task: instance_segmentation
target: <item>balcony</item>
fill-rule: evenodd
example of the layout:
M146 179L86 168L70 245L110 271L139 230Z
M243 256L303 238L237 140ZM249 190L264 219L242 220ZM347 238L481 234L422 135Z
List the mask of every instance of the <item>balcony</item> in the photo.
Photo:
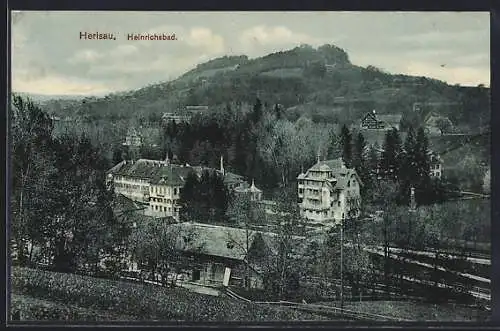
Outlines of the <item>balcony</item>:
M321 204L313 204L306 202L302 202L300 205L301 208L309 209L319 211L329 210L331 208L327 205Z

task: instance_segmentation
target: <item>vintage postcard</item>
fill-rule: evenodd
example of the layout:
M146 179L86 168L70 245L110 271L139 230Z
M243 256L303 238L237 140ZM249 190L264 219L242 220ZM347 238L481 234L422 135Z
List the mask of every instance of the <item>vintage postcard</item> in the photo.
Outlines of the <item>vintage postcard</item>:
M10 155L10 208L9 221L10 291L8 305L10 322L63 321L69 323L132 321L193 322L266 322L345 321L397 323L407 321L487 321L491 316L490 79L490 13L486 12L158 12L11 11L11 87L9 115Z

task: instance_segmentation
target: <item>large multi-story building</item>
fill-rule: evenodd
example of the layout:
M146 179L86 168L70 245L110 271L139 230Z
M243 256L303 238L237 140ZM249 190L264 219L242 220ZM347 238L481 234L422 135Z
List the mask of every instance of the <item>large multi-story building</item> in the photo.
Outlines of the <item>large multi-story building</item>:
M167 157L165 161L141 159L135 161L125 160L116 165L108 171L108 181L113 183L115 193L120 194L134 201L145 205L144 214L156 217L166 217L171 216L178 219L179 215L180 207L178 203L180 198L180 193L189 174L194 172L199 176L206 170L216 172L222 176L225 184L231 191L245 183L242 176L224 171L223 160L221 156L221 164L220 169L216 169L199 166L179 165L170 163Z
M342 219L359 215L359 204L361 203L360 190L362 183L358 175L354 169L347 168L341 158L333 160L320 161L319 155L317 163L310 168L304 173L299 174L298 179L298 189L299 207L301 216L313 223L328 224L339 224Z

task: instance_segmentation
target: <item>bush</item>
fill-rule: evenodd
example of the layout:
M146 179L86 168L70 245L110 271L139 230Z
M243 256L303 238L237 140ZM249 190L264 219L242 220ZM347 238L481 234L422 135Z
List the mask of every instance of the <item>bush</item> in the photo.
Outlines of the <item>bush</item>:
M115 313L131 315L147 320L225 321L290 320L318 319L318 316L309 313L286 309L279 310L273 307L261 306L256 304L239 302L228 298L208 296L190 292L181 288L170 289L149 285L142 285L77 275L51 272L31 269L14 267L12 277L12 292L48 300L86 307L97 310L109 310ZM52 314L53 319L61 316Z

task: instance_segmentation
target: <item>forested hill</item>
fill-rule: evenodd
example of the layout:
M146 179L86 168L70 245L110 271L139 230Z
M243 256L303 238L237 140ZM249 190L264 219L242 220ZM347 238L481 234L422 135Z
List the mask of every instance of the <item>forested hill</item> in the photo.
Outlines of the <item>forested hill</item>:
M401 113L410 119L415 102L431 104L420 109L427 112L432 111L448 116L455 123L466 123L472 126L486 125L489 118L489 88L452 86L434 79L387 73L373 66L361 67L351 63L345 51L333 45L326 45L316 48L305 45L290 50L274 53L250 60L247 56L226 56L203 63L172 81L148 86L138 90L98 98L94 97L70 102L58 100L45 102L43 107L59 116L76 116L89 119L130 117L157 118L162 112L175 111L187 105L206 105L214 107L230 102L254 103L256 96L271 106L278 103L289 109L287 116L292 121L305 113L314 120L336 123L348 123L359 119L363 113L375 109L380 113Z

